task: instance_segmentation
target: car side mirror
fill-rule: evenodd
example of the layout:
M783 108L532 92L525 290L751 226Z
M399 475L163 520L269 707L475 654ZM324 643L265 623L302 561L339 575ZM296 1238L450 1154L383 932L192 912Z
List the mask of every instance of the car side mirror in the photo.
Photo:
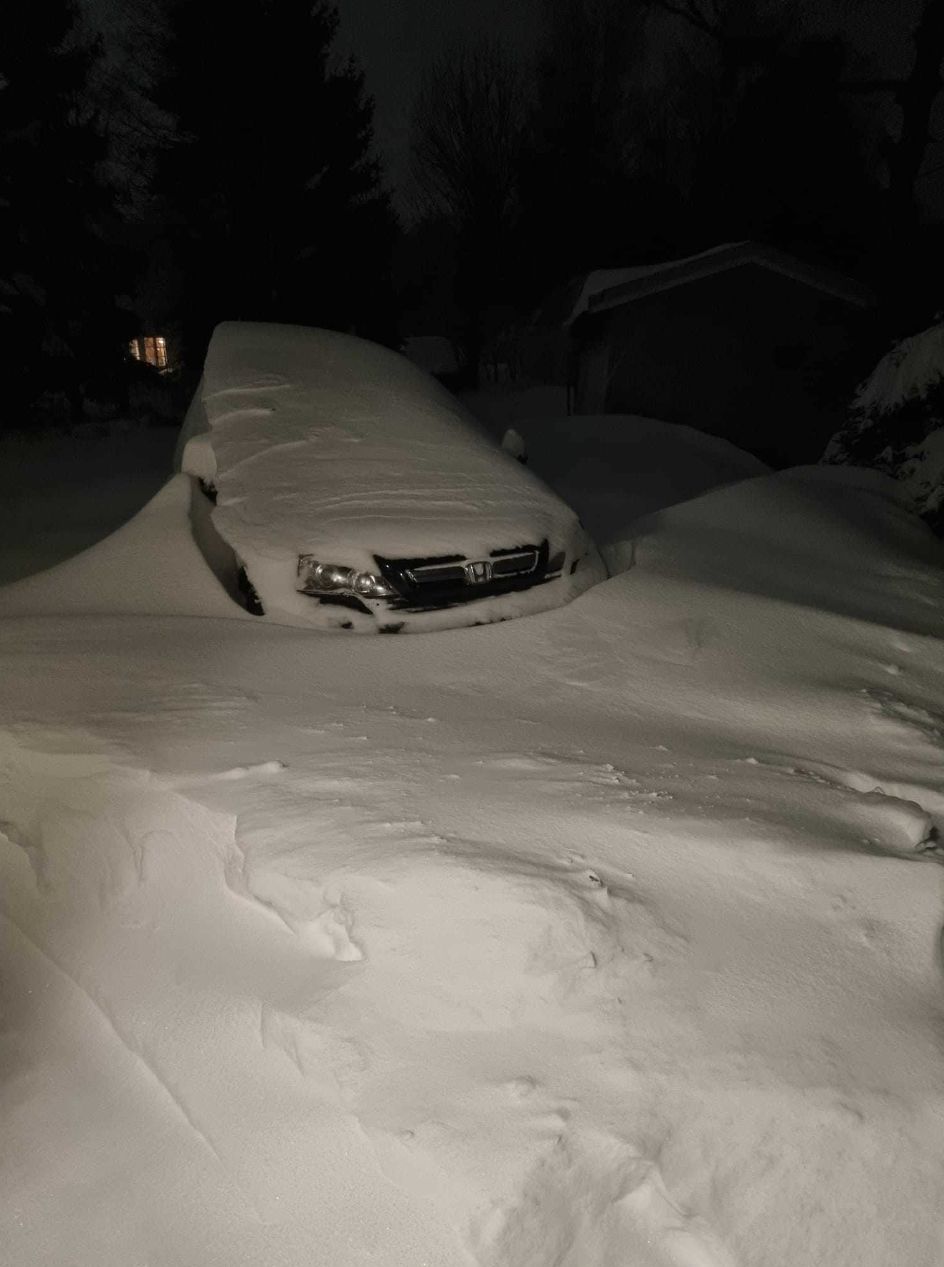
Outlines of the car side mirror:
M523 437L513 428L508 428L502 437L501 448L523 464L527 464L527 455L526 446Z

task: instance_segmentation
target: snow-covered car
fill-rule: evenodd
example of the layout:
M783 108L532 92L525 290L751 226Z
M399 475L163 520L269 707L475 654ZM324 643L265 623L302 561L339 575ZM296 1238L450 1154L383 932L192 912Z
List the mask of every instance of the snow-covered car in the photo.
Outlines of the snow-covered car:
M443 387L399 354L351 335L287 325L224 323L213 334L199 388L189 410L178 445L178 464L194 481L192 521L197 539L216 573L249 609L283 623L362 631L394 632L486 623L557 607L569 601L607 575L600 555L573 511L535 476L499 446Z

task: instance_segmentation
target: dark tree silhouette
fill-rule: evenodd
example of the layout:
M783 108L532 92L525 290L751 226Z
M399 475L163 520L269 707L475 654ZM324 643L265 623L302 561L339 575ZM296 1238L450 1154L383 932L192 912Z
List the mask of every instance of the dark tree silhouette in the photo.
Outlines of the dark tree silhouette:
M751 79L743 85L728 122L706 154L711 162L701 175L702 203L711 209L720 237L756 237L840 267L858 269L867 257L878 228L880 190L869 174L861 140L840 87L844 73L846 50L841 38L809 40L782 47L768 64L756 68Z
M920 20L913 33L915 56L911 72L896 90L896 100L901 110L901 129L889 161L889 185L890 219L894 227L907 231L916 220L916 186L931 138L931 119L934 105L942 86L941 70L944 59L944 0L927 0Z
M177 136L159 164L158 192L164 204L181 279L178 317L187 365L198 369L213 325L222 319L277 320L352 330L380 339L392 336L390 257L396 223L371 150L372 101L364 95L362 75L351 62L336 66L331 55L338 17L332 5L304 0L249 0L238 6L213 0L198 5L178 0L173 11L167 62L172 69L161 94L161 104L178 119Z
M496 333L491 316L504 311L516 287L516 269L512 254L512 237L519 213L521 168L526 121L526 89L520 69L495 41L485 40L456 47L433 64L418 92L413 111L411 141L414 176L424 214L441 217L451 229L456 257L455 304L460 316L460 328L456 333L463 347L471 381L476 381L486 342Z
M104 177L106 143L84 91L98 50L82 40L76 5L70 0L48 0L44 3L6 8L0 21L0 369L7 401L4 415L12 423L28 421L39 405L48 410L65 400L73 419L80 419L90 397L120 396L122 371L133 321L115 296L128 284L128 260L115 245L115 192Z
M656 133L665 154L683 156L684 178L679 183L692 222L701 225L700 244L753 236L855 271L865 266L876 245L880 223L880 190L877 172L866 151L862 119L855 116L847 90L848 45L843 35L813 36L808 33L812 8L807 0L789 0L773 5L750 0L644 0L650 16L647 32L650 48L668 44L675 56L669 62L667 104Z
M884 98L890 97L900 114L897 134L888 147L887 224L891 235L913 232L918 223L918 184L932 140L931 120L942 86L942 64L944 60L944 0L925 0L920 16L912 31L914 59L906 76L846 80L842 90L851 95Z
M582 269L626 261L627 252L639 250L640 206L635 179L639 164L640 136L630 117L631 78L638 64L642 9L637 0L545 0L545 38L536 58L536 103L530 122L530 141L525 183L527 241L535 251L534 269L556 269L558 280Z

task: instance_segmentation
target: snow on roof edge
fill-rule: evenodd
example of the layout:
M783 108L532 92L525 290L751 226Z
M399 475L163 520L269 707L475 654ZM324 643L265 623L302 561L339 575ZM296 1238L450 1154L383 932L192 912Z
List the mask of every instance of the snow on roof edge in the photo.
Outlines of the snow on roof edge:
M776 248L748 241L722 244L691 256L660 263L609 270L597 270L587 275L580 294L564 325L569 326L583 314L601 312L645 296L677 287L750 263L757 264L862 307L867 307L874 303L874 295L867 286L842 274L802 260ZM609 285L599 284L604 277L611 281Z

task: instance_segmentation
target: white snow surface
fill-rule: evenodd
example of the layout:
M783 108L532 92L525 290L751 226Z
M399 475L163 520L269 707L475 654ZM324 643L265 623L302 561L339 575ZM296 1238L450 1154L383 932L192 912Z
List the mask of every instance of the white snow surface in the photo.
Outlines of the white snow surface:
M516 430L523 441L529 466L574 508L598 546L620 541L628 525L644 515L695 496L717 486L758 476L770 470L762 461L722 439L679 424L665 423L636 415L530 416L516 422Z
M190 556L183 588L133 615L120 601L114 555L104 550L0 593L0 1260L32 1267L470 1267L939 1267L944 1258L944 1006L940 942L944 897L937 842L944 822L944 580L941 545L904 510L891 480L842 468L808 468L750 479L647 517L609 551L629 569L556 611L498 625L397 639L347 639L222 615ZM169 561L171 524L187 513L180 476L133 526L138 571ZM71 588L98 595L98 616L48 605Z
M244 564L268 616L305 625L321 619L324 610L294 588L299 554L376 573L376 556L407 558L456 555L471 559L486 558L493 550L549 541L552 554L566 549L567 561L584 560L577 573L519 594L474 604L484 619L495 609L536 610L568 600L605 574L594 549L570 508L533 474L501 449L449 392L399 354L348 335L290 326L226 323L216 329L207 356L201 393L215 462L218 502L212 513L214 526ZM456 611L410 617L410 624L456 622Z
M99 426L91 423L68 434L61 432L0 431L0 577L0 585L55 564L102 539L135 514L165 483L174 445L174 433L165 427L133 427L124 421Z

